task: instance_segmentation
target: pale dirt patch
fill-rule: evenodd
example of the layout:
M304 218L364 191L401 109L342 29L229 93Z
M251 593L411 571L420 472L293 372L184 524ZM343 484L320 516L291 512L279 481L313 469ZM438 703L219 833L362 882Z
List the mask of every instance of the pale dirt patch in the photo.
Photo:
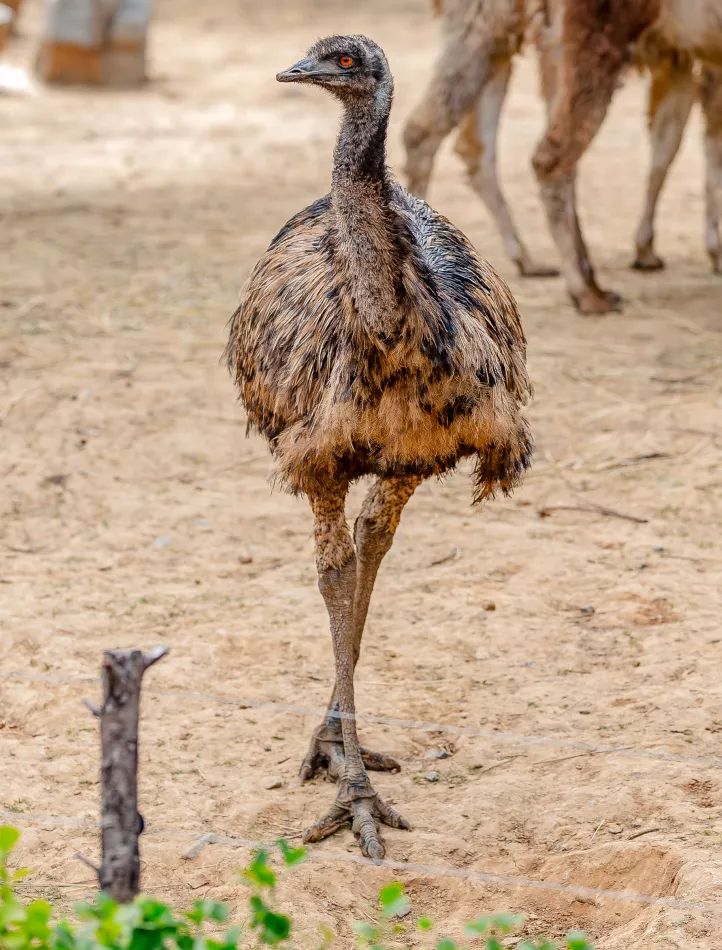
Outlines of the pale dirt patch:
M398 79L390 158L401 168L400 130L429 68L438 37L425 3L368 1L361 12L339 2L266 4L161 2L151 49L155 80L142 94L45 90L35 98L3 98L2 277L0 671L1 806L25 831L19 858L36 869L30 888L68 901L90 891L90 875L72 854L96 855L96 727L79 700L94 696L101 649L168 642L172 655L147 676L142 741L143 874L146 888L184 901L202 895L244 901L233 871L247 858L244 849L210 844L191 862L180 857L207 831L256 839L296 834L328 805L334 789L321 781L299 789L293 780L317 717L283 707L321 707L331 687L331 649L313 564L310 517L304 503L268 489L269 460L260 440L245 440L243 419L220 359L227 320L250 266L288 215L326 190L337 107L312 91L277 86L272 77L325 31L366 31L385 44ZM722 283L710 274L702 246L703 162L696 114L663 201L660 248L670 269L649 277L627 270L647 160L642 83L631 78L581 170L582 207L599 274L628 298L625 314L582 320L571 310L560 281L518 280L503 255L498 237L447 146L440 160L431 198L510 279L524 316L537 395L531 413L538 446L534 470L514 498L471 511L468 472L422 487L410 505L378 583L358 678L359 712L457 726L440 734L364 721L363 737L402 759L402 774L378 778L378 786L415 824L413 833L388 833L389 856L395 860L722 904L720 862L720 753L720 503ZM278 896L296 917L300 946L314 947L319 923L335 926L349 946L349 919L369 916L379 885L395 876L406 881L416 911L433 915L445 933L482 910L507 908L530 913L530 928L583 926L602 948L719 947L722 916L447 878L338 862L357 853L349 832L312 849L314 860L286 878ZM508 194L535 256L554 257L527 163L542 122L531 61L521 63L506 112L500 155ZM28 0L11 62L28 62L39 20L38 5ZM590 511L541 509L593 504L648 520L642 524ZM637 750L664 750L681 758L650 758ZM426 756L444 745L453 754L441 760ZM51 679L6 678L11 670Z

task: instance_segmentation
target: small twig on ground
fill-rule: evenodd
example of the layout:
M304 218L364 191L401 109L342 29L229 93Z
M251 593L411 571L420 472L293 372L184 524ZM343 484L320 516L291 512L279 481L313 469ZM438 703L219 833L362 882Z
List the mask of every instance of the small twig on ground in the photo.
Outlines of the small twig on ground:
M99 875L100 871L99 867L79 852L75 852L74 858L78 860L92 871L97 876ZM79 883L85 883L84 881Z
M595 471L607 471L619 468L630 467L648 461L663 459L668 459L673 457L671 453L655 451L634 456L614 462L607 463L595 469Z
M454 547L448 554L440 557L429 562L429 566L436 566L441 565L450 561L455 560L459 557L460 551L458 547Z
M634 747L629 746L611 749L592 749L579 752L566 756L542 760L537 762L533 763L534 767L564 762L581 757L608 754L624 751L628 751Z
M537 510L538 516L542 518L549 517L554 511L577 511L601 514L610 517L614 517L640 524L644 524L648 523L648 519L633 515L627 514L605 506L592 503L585 505L547 505Z
M628 836L627 840L632 840L651 833L656 832L662 830L658 827L654 827L646 829L634 833Z
M514 760L521 757L525 757L523 753L510 756L479 769L472 767L472 769L476 775L485 774Z
M603 817L595 829L591 837L590 843L593 842L597 834L605 823L606 819Z

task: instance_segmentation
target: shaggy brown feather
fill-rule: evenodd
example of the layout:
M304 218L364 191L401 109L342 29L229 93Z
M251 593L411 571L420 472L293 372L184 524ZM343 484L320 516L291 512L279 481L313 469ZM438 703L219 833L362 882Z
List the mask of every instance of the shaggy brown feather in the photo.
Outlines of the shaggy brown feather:
M525 365L525 340L517 308L508 287L487 261L480 260L460 230L393 181L382 160L377 175L364 176L359 169L360 142L374 143L373 117L358 115L355 102L348 108L337 148L332 192L289 219L252 272L242 303L231 319L227 358L250 424L268 438L281 481L295 492L310 492L320 483L363 476L440 475L454 468L460 459L476 454L475 500L512 489L531 459L531 435L520 410L531 393ZM384 133L386 117L375 116Z

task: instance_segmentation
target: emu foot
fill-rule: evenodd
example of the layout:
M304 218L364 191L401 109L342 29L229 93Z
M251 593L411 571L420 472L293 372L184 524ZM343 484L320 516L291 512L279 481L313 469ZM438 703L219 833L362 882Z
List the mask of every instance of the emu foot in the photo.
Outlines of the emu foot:
M637 251L635 259L631 266L634 269L647 272L660 270L666 267L665 262L650 246L646 247L637 247Z
M385 855L385 848L381 832L381 825L407 830L411 830L411 824L390 806L381 799L366 779L357 785L344 780L340 784L336 799L329 811L304 833L303 839L305 843L321 841L349 823L364 856L379 862Z
M622 309L622 297L614 291L604 291L595 287L586 287L578 296L572 295L573 302L582 315L600 315Z
M712 272L715 274L722 274L722 248L718 250L709 250L708 253L712 267Z
M518 269L520 276L526 277L549 278L559 276L560 271L556 267L535 262L528 259L516 259L515 263Z
M343 742L340 730L336 731L323 724L314 731L308 751L301 766L299 776L302 783L311 779L320 771L325 769L330 780L337 781L343 773L345 762ZM365 768L369 771L379 771L398 772L401 768L400 763L389 755L373 752L362 747L360 751Z

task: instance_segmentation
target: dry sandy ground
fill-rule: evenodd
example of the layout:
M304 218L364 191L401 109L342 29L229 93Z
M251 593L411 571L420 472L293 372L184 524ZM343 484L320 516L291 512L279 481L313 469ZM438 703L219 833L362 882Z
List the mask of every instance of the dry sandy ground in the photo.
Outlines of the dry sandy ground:
M301 789L294 776L331 684L331 649L322 602L316 590L309 514L303 501L268 490L269 459L259 439L244 439L244 422L220 359L226 323L251 264L287 216L326 190L337 107L313 91L277 86L272 77L325 31L366 31L385 44L398 79L390 158L401 166L400 129L427 74L438 36L424 2L225 3L161 2L153 36L153 82L141 94L43 90L36 98L2 99L2 332L0 592L0 809L24 830L20 859L36 871L26 890L67 901L92 892L92 876L73 854L97 855L97 735L81 698L97 696L97 672L103 648L169 643L172 655L147 675L142 732L143 882L147 889L185 901L204 894L242 904L245 890L233 875L248 854L236 841L208 845L191 861L181 857L205 831L261 841L298 833L328 806L335 789L321 780ZM316 947L321 923L338 929L340 946L350 946L349 920L372 916L377 888L392 877L406 881L415 913L429 913L448 934L479 911L508 908L529 914L528 932L582 926L601 948L722 947L720 606L722 282L709 273L701 237L703 167L699 120L695 116L662 204L661 247L670 269L651 278L626 269L647 160L642 80L631 79L582 169L583 210L600 270L629 300L624 314L584 321L573 313L559 281L519 281L449 148L440 161L431 197L508 276L524 313L537 396L531 413L538 445L535 468L516 497L472 512L467 473L424 486L410 504L377 586L358 678L360 712L407 721L395 725L365 717L360 726L369 744L397 753L404 771L379 777L376 784L415 824L413 833L388 833L389 858L433 868L359 867L350 831L313 848L312 860L286 878L278 896L297 918L298 946ZM527 162L542 122L532 63L523 62L515 78L502 139L503 178L534 252L553 257ZM554 882L665 897L705 908L554 890ZM30 0L10 60L29 61L40 12ZM506 875L547 883L542 887L449 876L449 870ZM593 510L597 504L641 520L632 521Z

